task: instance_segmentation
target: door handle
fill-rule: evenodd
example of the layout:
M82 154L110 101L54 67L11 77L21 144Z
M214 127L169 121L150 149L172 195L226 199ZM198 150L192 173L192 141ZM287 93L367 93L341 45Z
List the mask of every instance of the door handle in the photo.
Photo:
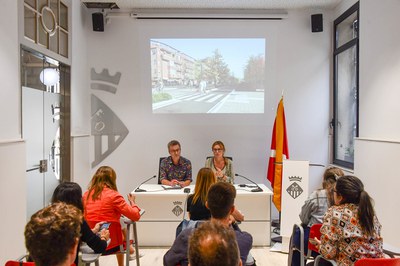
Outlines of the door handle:
M48 166L47 160L40 160L39 167L39 172L42 173L47 172L48 170L47 164Z
M48 171L48 163L47 161L49 160L40 160L39 163L39 165L36 165L32 168L26 170L26 172L34 171L35 170L39 170L40 173L44 173Z

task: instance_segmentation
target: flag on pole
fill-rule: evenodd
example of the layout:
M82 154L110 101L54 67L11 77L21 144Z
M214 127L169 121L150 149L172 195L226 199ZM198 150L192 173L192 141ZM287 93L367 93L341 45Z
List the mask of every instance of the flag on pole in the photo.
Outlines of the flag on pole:
M289 159L289 153L287 141L286 125L285 118L283 102L283 96L278 105L277 112L275 120L272 134L271 147L271 152L269 160L268 170L267 175L267 179L271 182L271 186L273 190L273 202L280 213L281 209L281 203L282 183L282 179L283 159Z

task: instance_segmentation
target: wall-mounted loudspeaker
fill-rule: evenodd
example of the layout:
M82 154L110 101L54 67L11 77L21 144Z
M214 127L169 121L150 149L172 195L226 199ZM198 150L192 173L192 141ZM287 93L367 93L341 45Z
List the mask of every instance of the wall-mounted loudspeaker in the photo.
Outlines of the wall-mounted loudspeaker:
M92 14L92 19L93 31L105 32L104 31L104 21L103 14L101 12L97 12Z
M322 32L323 30L323 15L321 14L315 14L311 15L311 26L312 32Z

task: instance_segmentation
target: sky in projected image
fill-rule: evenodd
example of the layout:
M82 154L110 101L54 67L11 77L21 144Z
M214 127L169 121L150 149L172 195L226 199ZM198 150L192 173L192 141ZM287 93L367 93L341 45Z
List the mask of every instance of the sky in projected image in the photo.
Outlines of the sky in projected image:
M151 74L153 113L264 113L265 65L265 39L259 38L215 38L213 39L150 39L151 61Z

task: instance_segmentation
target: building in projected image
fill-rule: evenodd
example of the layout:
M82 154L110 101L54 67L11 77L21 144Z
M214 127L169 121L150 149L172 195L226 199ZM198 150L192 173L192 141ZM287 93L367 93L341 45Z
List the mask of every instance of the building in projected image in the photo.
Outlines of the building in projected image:
M170 46L157 41L151 40L151 65L152 73L151 71L152 88L159 88L165 86L175 86L179 85L190 86L196 85L197 81L195 79L195 68L197 61L188 55Z

